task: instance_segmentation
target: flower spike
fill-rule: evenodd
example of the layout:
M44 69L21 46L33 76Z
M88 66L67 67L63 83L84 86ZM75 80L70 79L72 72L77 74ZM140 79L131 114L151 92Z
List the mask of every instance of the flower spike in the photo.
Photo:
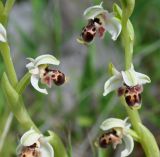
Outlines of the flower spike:
M53 83L58 86L63 84L65 82L66 78L64 74L61 71L49 68L49 65L59 65L60 63L61 62L54 57L55 56L50 55L46 54L48 55L42 55L36 58L37 59L30 58L26 58L31 62L26 65L26 66L31 74L31 83L34 88L38 91L45 94L48 94L47 90L45 88L43 89L39 87L39 80L41 80L41 83L46 85L51 88Z
M32 157L30 156L37 157L54 157L54 151L52 147L48 142L45 137L41 134L37 132L33 129L30 129L30 130L23 134L23 135L20 140L20 143L17 148L17 153L18 157Z
M0 22L0 42L6 42L7 40L7 35L6 30L2 24Z
M113 75L113 76L106 81L104 87L104 91L103 96L105 96L111 92L115 90L119 91L118 92L119 97L120 96L124 95L126 103L127 103L129 107L136 109L139 109L141 106L141 94L143 91L143 84L149 83L151 82L150 78L146 75L141 73L136 72L134 69L133 65L131 65L130 69L129 69L125 71L120 71L122 72L117 71L113 65L109 66L111 67L110 71L112 71Z
M118 144L123 144L125 145L125 149L121 151L120 157L126 157L130 155L133 150L134 146L134 142L132 137L128 132L131 126L129 123L127 123L128 118L127 118L124 120L119 119L115 118L108 118L110 119L106 119L100 126L100 128L103 132L101 136L99 138L99 146L102 148L106 148L111 144L115 150Z
M83 28L81 35L81 37L77 39L78 42L82 44L84 44L91 43L94 39L96 35L100 38L103 39L104 36L106 31L108 31L111 35L112 40L116 40L118 37L121 31L122 27L120 21L114 15L114 13L110 13L102 7L103 2L101 2L100 5L96 5L88 8L84 11L84 18L88 20L88 24Z

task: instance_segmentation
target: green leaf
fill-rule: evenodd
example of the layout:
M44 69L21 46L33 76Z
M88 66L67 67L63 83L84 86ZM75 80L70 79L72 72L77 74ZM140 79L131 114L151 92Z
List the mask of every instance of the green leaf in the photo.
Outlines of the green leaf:
M68 157L66 150L61 140L57 134L51 131L48 131L49 135L51 136L51 140L49 141L52 146L53 146L55 157Z
M146 128L143 124L139 123L139 128L140 126L139 130L140 134L139 133L140 141L140 142L145 152L147 157L158 157L160 156L160 152L155 139L151 132Z
M27 86L30 82L30 77L31 75L28 71L28 74L27 72L19 82L16 87L17 94L18 92L20 96L21 94L22 96L23 91L25 90Z
M2 78L1 82L3 91L6 99L8 102L9 107L11 111L12 111L19 122L23 128L28 130L29 129L32 127L37 131L39 132L39 130L33 122L30 117L24 106L22 98L16 91L12 86L9 81L7 76L5 72L2 77Z

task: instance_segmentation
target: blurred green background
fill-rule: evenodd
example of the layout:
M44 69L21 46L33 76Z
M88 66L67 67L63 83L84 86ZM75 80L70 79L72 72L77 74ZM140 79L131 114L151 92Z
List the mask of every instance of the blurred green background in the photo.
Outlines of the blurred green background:
M111 93L106 97L102 97L104 81L109 77L107 70L108 63L111 62L121 71L124 66L124 55L120 40L113 42L107 32L104 40L96 39L94 43L88 48L77 43L76 40L80 33L82 28L86 22L83 17L83 11L89 6L100 3L100 0L80 0L17 0L15 5L10 15L8 27L8 34L13 60L19 79L25 74L27 70L25 66L27 62L26 57L35 57L41 54L48 53L53 55L61 60L60 70L64 72L69 78L67 83L60 87L53 86L53 88L49 90L49 94L46 96L37 92L29 85L24 94L24 100L29 113L34 121L44 133L48 129L56 131L62 139L70 155L74 157L118 157L118 151L114 151L109 147L106 151L98 150L94 145L99 130L99 126L102 121L109 117L114 117L123 119L127 116L123 106L120 103L115 93ZM135 10L131 18L135 31L134 62L136 71L145 73L151 77L152 83L145 85L143 95L143 105L140 111L141 117L144 123L153 133L160 146L160 54L160 0L154 0L150 1L142 0L136 0ZM14 117L10 130L6 139L0 156L7 157L15 157L15 151L19 140L24 131ZM0 135L2 134L7 118L9 114L9 110L0 88ZM145 157L139 144L136 143L134 151L130 157ZM115 0L111 1L104 1L104 8L112 12L112 6L114 2L120 3ZM4 65L0 56L0 76L4 70Z

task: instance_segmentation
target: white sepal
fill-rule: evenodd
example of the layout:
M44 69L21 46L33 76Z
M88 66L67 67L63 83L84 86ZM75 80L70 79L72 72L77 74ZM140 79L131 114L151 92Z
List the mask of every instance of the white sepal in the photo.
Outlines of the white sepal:
M40 79L38 75L31 75L31 83L34 88L38 91L45 94L48 94L47 90L45 89L40 88L39 85L39 79Z
M105 13L105 11L102 6L103 2L102 1L100 5L96 5L88 8L85 10L83 14L86 19L93 19L100 14Z
M122 27L120 21L116 18L111 16L108 16L108 17L105 24L106 31L108 31L111 35L112 40L115 40L113 41L117 40L118 36L119 36L122 29Z
M54 57L54 56L47 54L46 55L42 55L36 58L34 61L35 66L39 66L44 64L48 64L47 65L49 64L54 65L59 65L60 63L61 62Z
M42 134L37 133L35 130L31 129L24 134L22 135L24 136L22 136L20 141L21 145L26 146L30 146L37 142L40 138L41 136L42 138Z
M134 147L134 142L132 137L128 134L129 135L124 135L123 138L124 143L125 147L125 149L121 151L121 153L120 157L125 157L129 156L132 152Z
M44 141L43 141L40 139L41 146L40 147L41 156L44 157L54 157L54 152L53 148L48 142Z
M109 93L119 88L123 85L123 80L121 79L121 75L114 75L106 81L104 87L104 91L103 96L105 96Z
M107 119L101 123L103 124L100 125L100 127L103 131L107 131L115 128L122 128L123 130L128 129L128 126L129 124L126 125L126 120L123 120L115 118L111 118Z

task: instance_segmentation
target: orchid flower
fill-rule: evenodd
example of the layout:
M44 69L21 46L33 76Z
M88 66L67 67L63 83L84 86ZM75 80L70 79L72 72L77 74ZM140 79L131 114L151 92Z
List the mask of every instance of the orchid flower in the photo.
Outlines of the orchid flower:
M49 68L49 65L59 65L60 63L61 62L54 57L54 56L48 54L46 55L42 55L36 58L37 59L30 58L26 58L31 62L26 65L26 66L31 74L31 83L34 88L38 91L45 94L48 94L46 89L44 89L40 88L38 83L40 78L42 84L46 84L47 86L51 88L53 83L58 86L63 84L65 81L65 75L61 72L58 70L53 69Z
M108 118L110 119L106 119L100 126L100 128L103 132L101 136L99 138L99 146L102 148L106 148L111 144L115 150L116 149L117 145L124 144L125 148L125 149L121 151L120 157L126 157L130 155L133 150L134 146L134 142L132 137L128 132L131 126L129 123L127 123L128 118L127 118L124 120L119 119L115 118Z
M111 34L111 38L114 40L116 40L118 37L121 31L122 27L120 21L114 15L114 13L110 13L106 10L104 10L102 6L103 2L102 1L100 5L96 5L88 8L84 11L84 16L88 21L88 22L87 26L84 27L82 31L81 36L77 41L80 43L86 44L91 42L91 40L92 42L94 38L97 34L102 40L104 36L106 31L107 31Z
M119 91L118 92L119 97L120 96L124 95L126 103L132 108L137 109L141 107L141 94L143 91L143 84L149 83L151 82L150 78L146 75L135 71L133 65L131 65L130 69L129 69L125 71L120 71L122 72L117 71L113 65L111 65L111 70L113 74L113 76L106 81L104 87L104 91L103 96L105 96L109 93L115 90Z
M0 22L0 42L6 42L7 40L6 30L2 24Z
M28 157L54 157L54 151L51 145L48 143L47 138L46 138L41 134L35 131L34 129L30 129L30 130L23 134L23 135L20 140L20 143L17 148L17 153L18 157L25 157L23 156Z

